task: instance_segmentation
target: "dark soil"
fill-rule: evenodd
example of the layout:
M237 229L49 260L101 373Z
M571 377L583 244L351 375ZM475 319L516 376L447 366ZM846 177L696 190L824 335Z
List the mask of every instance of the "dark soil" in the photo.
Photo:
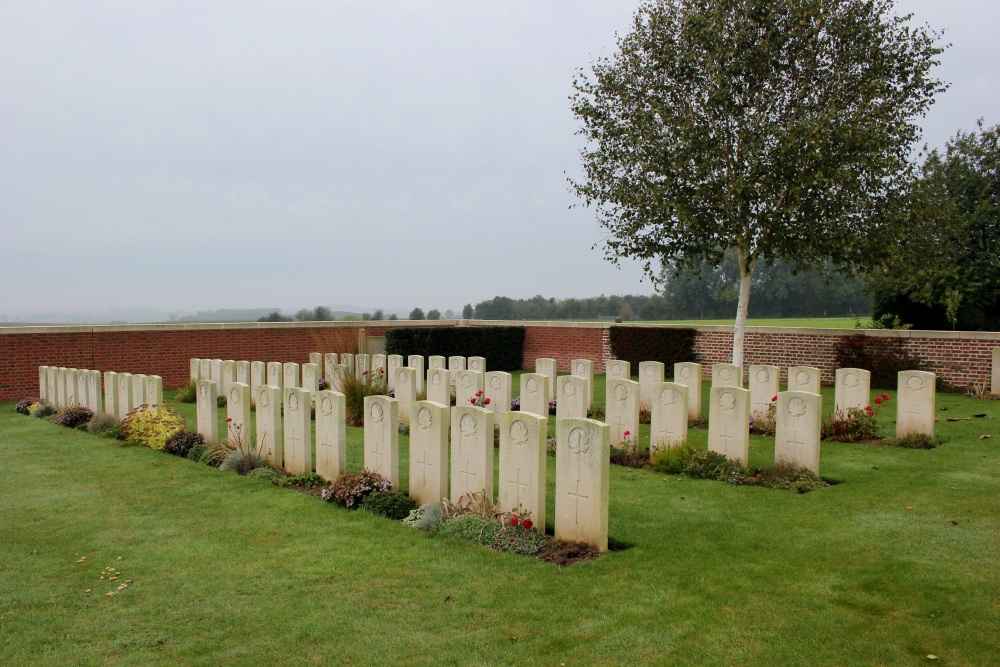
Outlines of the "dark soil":
M571 565L575 563L592 560L599 558L600 554L595 547L583 543L563 541L552 539L538 553L536 557L541 560L563 566Z

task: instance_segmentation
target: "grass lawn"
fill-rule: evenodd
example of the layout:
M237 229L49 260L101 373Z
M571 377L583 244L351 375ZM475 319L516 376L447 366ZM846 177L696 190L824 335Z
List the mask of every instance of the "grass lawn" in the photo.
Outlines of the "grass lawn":
M736 486L611 466L610 537L617 550L598 560L565 568L429 535L365 513L348 511L301 494L140 447L129 447L14 413L13 403L0 403L0 665L353 664L406 665L1000 665L1000 403L939 394L941 446L930 452L824 442L820 472L843 483L807 494ZM363 461L361 429L348 428L348 469L357 472ZM753 437L750 464L763 465L773 460L773 439ZM407 438L400 437L402 486L407 485ZM894 401L879 419L886 434L893 432ZM554 459L549 458L549 517L553 516ZM691 444L704 449L707 432L691 429ZM181 405L190 425L194 423L193 405ZM596 395L603 402L603 377L597 378ZM825 405L832 405L832 388L824 388Z
M854 329L856 320L850 317L839 317L835 318L749 318L746 326L757 327L784 327ZM706 320L689 319L685 320L664 320L650 322L655 323L694 325L720 325L733 326L734 322L733 318L728 319ZM860 317L862 322L869 321L869 317Z

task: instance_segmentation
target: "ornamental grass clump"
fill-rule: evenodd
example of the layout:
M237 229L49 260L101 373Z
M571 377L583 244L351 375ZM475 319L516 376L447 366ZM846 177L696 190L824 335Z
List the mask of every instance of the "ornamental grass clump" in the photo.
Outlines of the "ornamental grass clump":
M256 451L255 444L246 438L241 425L233 423L232 419L227 417L228 435L226 442L211 446L211 452L208 457L207 463L217 466L220 470L237 472L242 475L248 474L255 469L267 466L268 462L264 456Z
M328 488L323 490L321 494L322 499L351 509L357 508L368 495L377 491L390 491L393 487L392 482L378 473L364 468L360 473L340 475Z
M197 396L197 386L195 380L189 380L184 386L179 389L174 399L182 403L195 403Z
M383 369L379 368L374 371L364 371L360 379L349 373L340 373L334 382L339 386L339 390L345 397L345 411L346 421L348 425L359 427L364 426L364 400L366 396L387 395L385 376Z
M72 406L64 409L53 417L52 422L58 425L70 428L76 428L88 422L95 414L87 408L80 406Z
M175 434L184 429L186 421L183 415L171 409L170 405L165 401L163 405L158 406L155 410L151 410L148 405L142 405L130 411L122 421L120 429L121 437L127 444L138 445L143 445L155 450L162 450L165 446L167 440Z

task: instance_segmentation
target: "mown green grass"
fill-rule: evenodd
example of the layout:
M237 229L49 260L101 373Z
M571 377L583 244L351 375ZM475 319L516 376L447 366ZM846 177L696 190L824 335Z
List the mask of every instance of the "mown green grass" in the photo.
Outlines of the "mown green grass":
M945 422L979 413L1000 418L1000 403L940 394L942 446L929 452L824 442L821 473L844 483L807 494L735 486L611 466L610 535L618 550L596 561L565 568L445 540L363 513L343 510L313 498L143 448L125 446L14 413L12 403L0 404L0 664L196 664L635 665L902 665L919 664L964 665L997 664L1000 617L1000 433L994 418ZM348 469L359 470L363 459L360 429L348 429ZM773 439L751 439L751 464L763 465L773 459ZM100 570L117 567L123 578L111 583L99 580ZM894 402L879 418L886 433L892 433ZM554 460L549 458L549 515L553 510ZM104 595L126 577L133 583L112 598ZM706 433L695 428L691 443L704 448ZM406 483L406 437L401 437L403 487ZM194 406L181 406L193 424ZM603 401L603 379L597 380L597 396Z

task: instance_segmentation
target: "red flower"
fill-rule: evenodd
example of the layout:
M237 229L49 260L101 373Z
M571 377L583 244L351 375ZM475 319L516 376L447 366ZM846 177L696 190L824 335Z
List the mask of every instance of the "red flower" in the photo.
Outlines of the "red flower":
M368 371L363 371L362 375L365 376L368 374Z
M232 421L232 419L228 417L225 420L227 423Z
M870 405L865 407L865 410L870 412L872 409Z
M491 399L490 398L486 398L484 402L485 405L489 405L491 401Z
M882 404L883 400L881 397L877 397L875 400L876 405Z
M630 431L626 430L623 435L624 437L628 437L630 435Z
M472 397L474 398L470 398L470 403L474 405L476 402L476 398Z
M777 401L777 397L776 395L772 397L771 402L775 402Z
M887 394L883 393L881 396L881 398L885 401L889 401L889 398Z
M514 515L512 515L509 522L511 526L517 526L519 521L518 517L515 513Z
M529 530L532 528L533 524L532 520L529 518L524 520L523 524L522 524L525 529Z

